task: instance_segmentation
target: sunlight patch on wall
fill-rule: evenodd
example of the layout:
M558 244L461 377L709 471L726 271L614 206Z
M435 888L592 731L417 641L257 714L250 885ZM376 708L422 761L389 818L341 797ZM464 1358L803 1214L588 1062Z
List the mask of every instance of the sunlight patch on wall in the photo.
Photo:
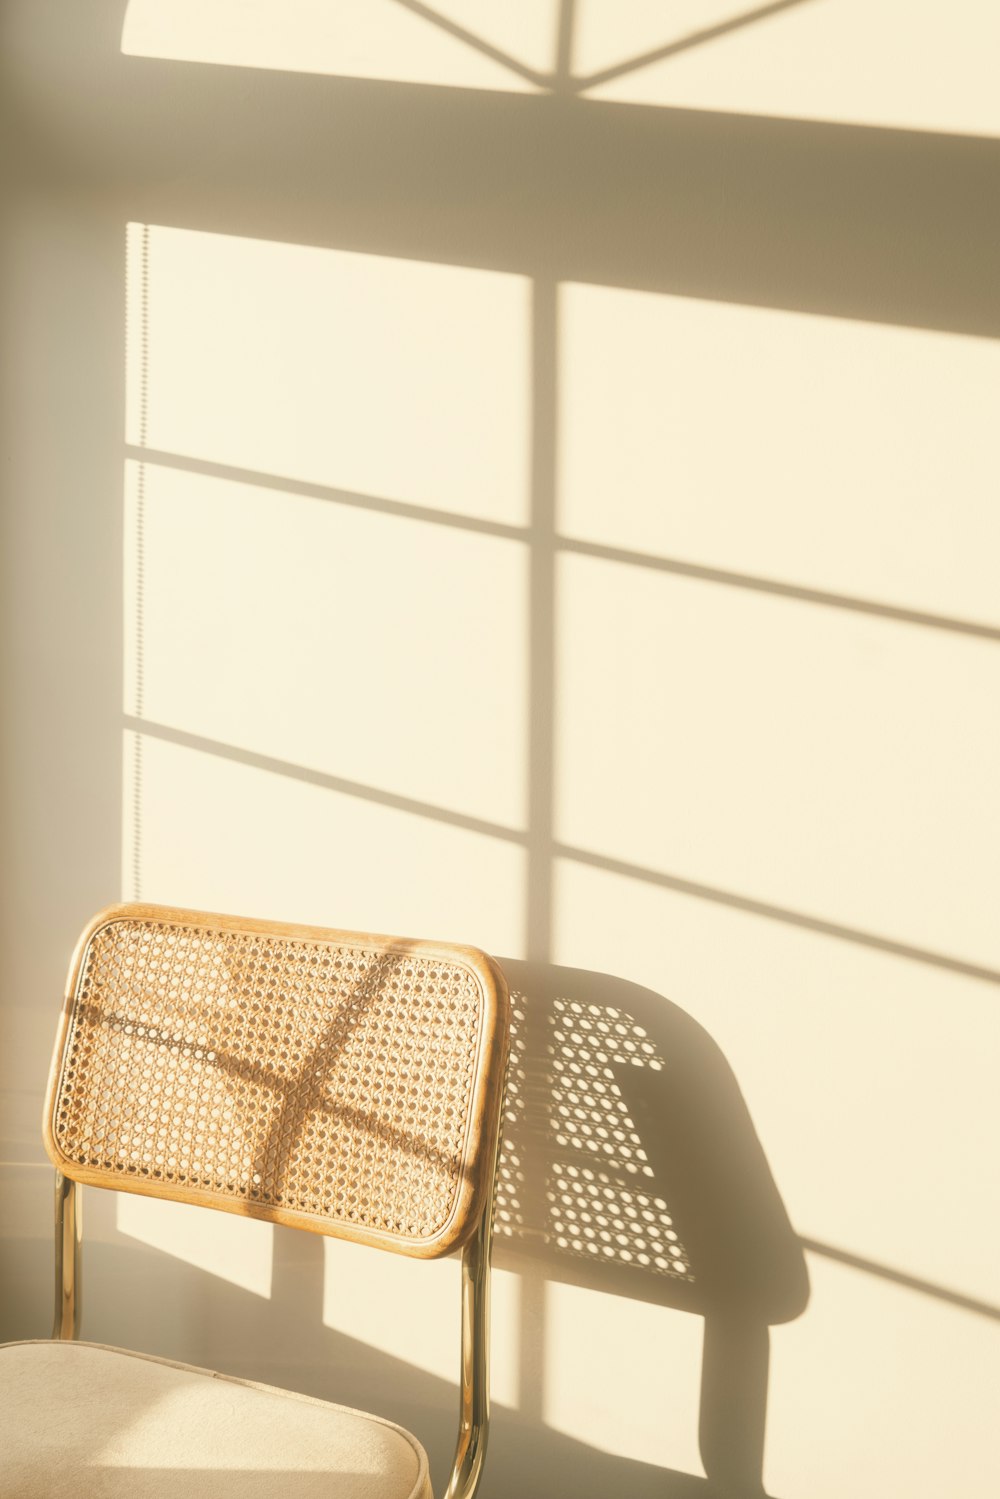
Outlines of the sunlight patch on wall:
M119 1230L130 1237L262 1297L270 1297L273 1251L273 1229L270 1224L221 1212L211 1212L185 1203L164 1201L116 1192L116 1223Z
M848 1492L857 1499L883 1499L887 1493L906 1494L909 1499L940 1499L940 1495L960 1493L968 1499L988 1499L1000 1489L1000 1465L996 1444L983 1444L982 1437L995 1424L995 1392L1000 1384L1000 1341L995 1323L811 1255L809 1259L813 1293L808 1316L774 1330L764 1477L768 1494L808 1493L815 1499L840 1499ZM929 1208L937 1184L928 1184Z
M323 1240L325 1259L323 1325L448 1382L457 1383L460 1365L460 1262L456 1257L425 1262L329 1238ZM518 1404L518 1341L519 1277L509 1271L492 1271L491 1396L499 1404L515 1409Z
M564 859L556 869L554 960L621 975L663 995L705 1027L735 1073L792 1222L806 1236L974 1299L999 1304L1000 1212L983 1149L1000 1132L1000 1017L996 985L712 901ZM651 1042L669 1056L669 1036L652 1029ZM816 1404L815 1439L821 1440L824 1405Z
M624 67L653 51L680 44L686 39L716 27L732 23L756 7L751 0L671 0L668 6L660 0L575 0L573 37L572 66L575 75L585 77L609 67Z
M1000 98L996 86L996 59L1000 52L1000 11L977 0L942 0L914 5L911 0L806 0L755 18L766 6L732 0L683 0L666 8L655 0L580 0L573 71L599 80L606 70L620 74L591 88L589 97L642 104L978 135L1000 135ZM748 22L721 35L697 35L739 20L741 14ZM660 59L643 64L642 58L664 52Z
M996 341L599 287L569 285L561 294L560 476L559 527L569 537L893 605L1000 626L995 562L1000 546L995 408L1000 381L1000 344Z
M528 283L519 276L133 223L128 230L128 343L126 441L210 462L513 525L526 518L528 471Z
M546 1376L543 1417L547 1425L598 1450L621 1457L699 1475L703 1472L697 1441L702 1320L688 1314L569 1285L549 1283L546 1293Z
M535 92L531 75L551 66L557 19L557 0L464 0L432 0L431 5L410 7L398 0L213 0L208 7L199 0L129 0L122 35L122 51L129 55L431 85L516 92Z
M995 771L1000 744L1000 699L995 691L997 643L586 557L566 557L560 570L559 595L557 837L565 844L952 955L971 963L996 963L998 953L994 893L1000 880L1000 798Z
M359 930L461 941L492 951L518 952L522 945L524 852L506 842L216 755L169 742L144 732L137 785L134 732L124 731L123 886L131 895L138 843L143 899L194 908Z
M525 819L526 660L526 550L522 543L148 464L143 473L142 558L137 555L138 464L127 464L126 487L125 708L150 719L201 736L516 829ZM142 630L138 638L136 580L141 576Z

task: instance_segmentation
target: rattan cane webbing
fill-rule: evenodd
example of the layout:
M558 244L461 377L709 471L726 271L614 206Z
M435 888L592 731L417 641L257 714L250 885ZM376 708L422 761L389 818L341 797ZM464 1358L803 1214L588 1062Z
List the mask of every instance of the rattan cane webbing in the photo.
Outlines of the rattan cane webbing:
M308 1227L422 1252L443 1252L464 1230L456 1220L470 1205L483 1100L482 1044L492 1022L482 974L473 963L440 947L334 934L321 940L179 920L125 917L99 927L84 949L50 1101L53 1154L66 1172L83 1180L300 1222Z

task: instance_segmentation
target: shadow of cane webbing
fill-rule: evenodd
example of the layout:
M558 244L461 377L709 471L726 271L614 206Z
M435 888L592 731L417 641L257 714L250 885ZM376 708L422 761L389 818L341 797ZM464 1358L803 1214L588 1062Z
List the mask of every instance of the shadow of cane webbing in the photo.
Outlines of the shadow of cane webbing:
M761 1472L767 1395L769 1326L797 1318L809 1300L805 1260L732 1070L708 1033L676 1005L651 991L608 975L503 959L513 998L514 1030L496 1222L496 1263L553 1280L695 1313L705 1318L699 1441L706 1472L721 1494L762 1494Z

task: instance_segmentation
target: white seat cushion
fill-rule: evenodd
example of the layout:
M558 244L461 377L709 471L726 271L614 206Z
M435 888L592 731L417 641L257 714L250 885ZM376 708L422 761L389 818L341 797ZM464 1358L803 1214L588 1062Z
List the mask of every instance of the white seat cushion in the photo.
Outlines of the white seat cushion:
M432 1499L426 1454L410 1433L382 1419L311 1398L157 1358L93 1344L62 1342L26 1342L0 1345L0 1487L4 1499L178 1499L416 1499Z

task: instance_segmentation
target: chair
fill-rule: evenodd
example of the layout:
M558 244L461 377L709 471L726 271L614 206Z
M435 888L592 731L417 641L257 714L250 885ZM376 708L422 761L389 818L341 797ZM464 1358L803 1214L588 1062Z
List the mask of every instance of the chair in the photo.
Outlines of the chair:
M44 1127L45 1146L56 1167L56 1318L53 1339L0 1346L7 1430L0 1439L0 1492L9 1499L138 1499L269 1494L277 1499L432 1499L426 1454L414 1437L384 1419L233 1377L76 1339L79 1329L80 1183L194 1203L429 1260L462 1249L459 1434L446 1499L471 1499L478 1485L487 1441L489 1274L495 1176L509 1039L509 1001L504 976L490 957L465 947L247 920L146 905L126 905L102 911L85 929L72 960L47 1093Z

